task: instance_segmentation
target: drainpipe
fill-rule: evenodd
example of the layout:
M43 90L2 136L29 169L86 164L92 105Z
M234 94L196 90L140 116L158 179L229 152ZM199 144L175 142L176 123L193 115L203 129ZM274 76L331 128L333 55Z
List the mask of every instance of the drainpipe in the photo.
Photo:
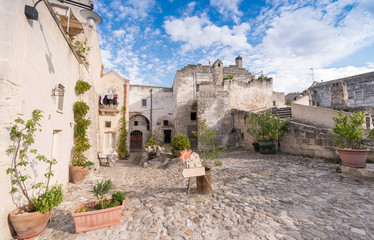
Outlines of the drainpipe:
M150 135L152 138L152 95L153 89L151 89L150 92L150 98L151 102L150 107Z

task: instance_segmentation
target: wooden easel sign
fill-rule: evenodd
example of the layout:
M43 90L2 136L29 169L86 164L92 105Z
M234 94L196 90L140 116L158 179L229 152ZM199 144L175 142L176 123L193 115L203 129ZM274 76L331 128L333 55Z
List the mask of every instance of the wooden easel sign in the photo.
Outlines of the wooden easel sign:
M185 178L189 178L187 187L188 189L188 193L189 195L191 184L191 178L193 177L204 176L205 180L207 181L213 196L213 191L211 187L211 185L207 178L205 174L205 168L202 166L200 158L198 154L194 152L191 154L192 150L185 150L181 152L181 156L180 159L184 165L185 162L187 168L182 171L182 176Z

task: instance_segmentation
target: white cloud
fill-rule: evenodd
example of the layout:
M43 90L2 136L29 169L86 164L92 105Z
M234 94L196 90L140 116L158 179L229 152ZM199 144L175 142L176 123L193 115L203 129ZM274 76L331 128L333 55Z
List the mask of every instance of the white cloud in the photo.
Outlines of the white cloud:
M348 12L347 10L354 0L343 0L332 3L328 1L320 2L317 7L294 5L287 5L268 10L276 15L269 19L270 16L264 12L266 19L260 17L257 19L263 19L263 24L258 26L261 30L266 29L263 41L250 52L245 57L250 59L251 67L256 71L263 70L268 73L271 73L274 78L274 89L279 91L301 91L312 84L312 77L310 68L325 68L342 58L350 56L358 50L374 43L374 15L363 10L359 3L357 7ZM326 80L357 74L361 71L370 71L370 68L346 67L348 68L330 69L328 71L314 70L321 75L314 75Z
M122 38L126 35L126 31L121 29L120 30L116 30L111 33L115 36L114 37L118 38Z
M178 42L183 42L182 49L185 52L191 50L195 50L201 47L210 47L216 44L225 46L229 46L234 50L241 50L250 49L251 45L247 41L246 33L248 32L250 28L249 24L245 23L238 26L234 26L231 30L228 26L219 27L211 23L205 14L200 17L195 16L178 19L173 18L164 22L164 27L167 34L169 34L172 40Z
M239 10L239 6L242 1L243 0L210 0L210 5L216 8L217 8L217 10L227 18L232 17L232 18L237 25L240 21L240 16L242 16L243 15L241 11Z

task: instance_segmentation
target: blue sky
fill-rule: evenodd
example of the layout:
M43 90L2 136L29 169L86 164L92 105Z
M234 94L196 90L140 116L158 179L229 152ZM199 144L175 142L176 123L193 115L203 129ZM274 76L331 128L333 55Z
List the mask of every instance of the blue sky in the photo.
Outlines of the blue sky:
M114 70L134 84L140 84L160 86L172 86L176 71L187 65L200 63L206 65L220 59L226 66L234 64L237 55L243 56L243 67L255 74L262 72L274 78L274 90L288 92L301 91L309 87L313 81L325 81L367 72L374 71L374 0L223 0L189 1L167 0L160 1L152 0L94 0L96 12L102 16L103 22L98 27L102 60L106 71Z

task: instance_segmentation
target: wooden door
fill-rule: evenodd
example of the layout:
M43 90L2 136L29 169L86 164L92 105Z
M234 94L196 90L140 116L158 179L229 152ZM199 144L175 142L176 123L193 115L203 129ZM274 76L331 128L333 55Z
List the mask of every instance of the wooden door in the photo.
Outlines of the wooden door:
M130 138L130 151L137 151L142 150L143 147L142 132L137 130L132 132L131 131Z

